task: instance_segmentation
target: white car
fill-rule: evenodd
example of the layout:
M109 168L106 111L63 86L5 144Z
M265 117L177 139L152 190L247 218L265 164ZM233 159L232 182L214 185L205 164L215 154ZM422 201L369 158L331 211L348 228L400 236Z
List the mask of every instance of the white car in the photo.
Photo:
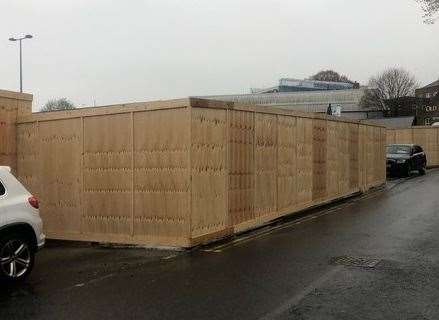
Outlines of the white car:
M35 253L44 246L45 240L42 221L39 215L39 207L38 200L28 192L20 182L12 175L9 167L0 166L0 280L13 281L17 281L26 277L32 270L34 263Z

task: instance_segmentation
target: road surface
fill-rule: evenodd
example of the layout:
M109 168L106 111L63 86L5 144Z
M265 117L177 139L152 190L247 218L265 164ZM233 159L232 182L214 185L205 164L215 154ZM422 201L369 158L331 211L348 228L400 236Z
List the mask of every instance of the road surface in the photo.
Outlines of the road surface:
M439 319L439 169L420 177L415 177L401 183L394 182L387 189L356 200L351 200L331 209L273 229L265 229L253 235L225 244L218 244L186 253L170 252L154 252L132 249L78 248L64 249L51 246L39 254L36 267L28 282L19 286L3 285L0 291L0 319L269 319Z

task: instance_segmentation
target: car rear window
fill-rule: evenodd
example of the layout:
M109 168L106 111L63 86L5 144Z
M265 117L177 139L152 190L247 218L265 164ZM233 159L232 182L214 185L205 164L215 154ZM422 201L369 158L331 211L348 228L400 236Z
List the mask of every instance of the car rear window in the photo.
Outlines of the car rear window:
M387 153L390 154L410 154L411 150L411 148L410 146L396 145L389 145L387 148Z
M0 180L0 196L4 195L6 191L4 186Z

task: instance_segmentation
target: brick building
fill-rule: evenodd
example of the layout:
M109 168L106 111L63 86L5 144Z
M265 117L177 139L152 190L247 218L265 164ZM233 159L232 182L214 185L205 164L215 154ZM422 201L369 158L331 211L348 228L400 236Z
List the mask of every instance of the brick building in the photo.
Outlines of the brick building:
M415 97L426 98L430 98L434 97L439 96L439 80L436 81L424 87L417 89L415 95L417 96Z
M385 117L403 117L414 116L414 120L413 125L424 125L428 126L434 123L439 122L439 95L434 95L436 96L430 98L420 97L404 97L393 99L387 100L386 103L387 109L385 113Z

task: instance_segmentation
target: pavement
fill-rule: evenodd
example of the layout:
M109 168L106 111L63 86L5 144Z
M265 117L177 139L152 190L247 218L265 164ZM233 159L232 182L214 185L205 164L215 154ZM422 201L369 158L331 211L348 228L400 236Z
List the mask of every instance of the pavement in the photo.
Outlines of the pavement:
M439 319L439 212L439 170L430 170L427 175L391 181L387 188L304 215L297 219L275 224L227 242L215 244L186 252L115 248L61 243L54 243L38 254L35 270L25 283L17 285L0 284L0 319L255 319Z

